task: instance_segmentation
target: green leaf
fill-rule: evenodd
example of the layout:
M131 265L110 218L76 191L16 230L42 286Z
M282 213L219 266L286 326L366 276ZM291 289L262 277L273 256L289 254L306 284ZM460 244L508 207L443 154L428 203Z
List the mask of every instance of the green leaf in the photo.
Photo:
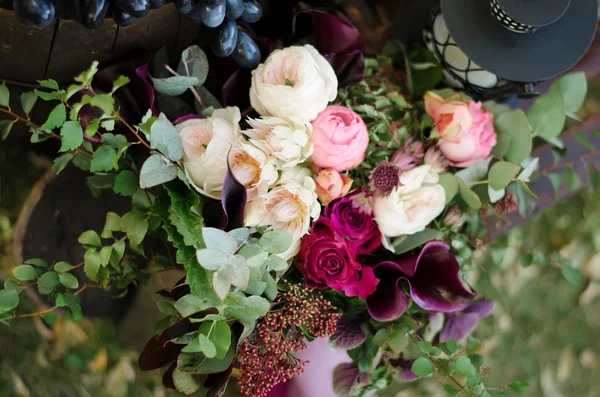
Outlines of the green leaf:
M34 92L38 97L44 101L54 101L61 100L62 97L60 92L57 91L49 92L42 91L35 89Z
M157 307L160 312L164 314L169 315L177 314L177 310L175 309L174 304L168 301L162 300L157 302Z
M288 270L289 266L288 262L279 256L275 255L270 255L266 261L266 263L269 268L270 269L274 271L283 271Z
M91 163L92 158L81 153L76 153L73 158L73 164L77 167L85 171L90 171Z
M581 131L578 131L573 137L573 139L577 142L584 148L589 150L593 149L593 145L592 143L585 132Z
M88 122L85 131L86 136L91 137L92 137L97 134L99 127L100 123L100 119L95 119Z
M92 230L88 230L81 234L78 239L78 242L83 245L89 247L98 247L102 245L101 240L99 236L96 232Z
M113 212L108 212L106 215L105 225L104 226L104 230L109 231L120 231L121 229L121 217L117 214Z
M182 52L181 59L177 71L180 75L194 77L198 79L198 83L194 85L203 85L208 75L209 67L209 63L206 55L202 49L199 46L195 45L189 47Z
M36 92L25 92L21 94L20 99L21 105L25 115L29 116L29 114L33 108L38 98L38 96L34 93Z
M91 97L90 101L90 105L96 107L100 108L105 114L110 115L113 113L114 107L114 98L109 94L99 94Z
M59 283L59 274L53 271L44 273L39 279L38 282L38 291L42 294L49 294L53 292L55 288Z
M226 310L230 316L234 317L243 322L251 322L261 317L265 316L269 309L270 305L266 299L258 296L245 297L243 294L231 293L224 303L228 306Z
M112 246L106 246L102 247L99 253L100 258L102 267L106 267L109 263L111 259L112 255L112 250L113 250Z
M19 303L19 293L15 290L9 290L3 289L5 290L0 290L0 310L9 311L17 307Z
M501 142L502 135L506 135L510 138L508 146L504 155L507 161L518 164L525 160L531 154L532 144L531 128L528 120L522 110L518 109L505 113L498 116L495 121L495 129Z
M64 286L71 289L75 289L79 287L79 283L76 277L70 273L63 273L59 275L59 277L60 283Z
M40 86L47 88L54 90L58 90L60 88L56 80L52 79L49 79L45 80L39 80L37 81Z
M239 246L243 244L248 240L250 233L249 229L245 227L240 227L242 228L235 229L228 232L228 234L234 238Z
M566 74L555 80L549 88L548 93L561 94L563 98L565 107L565 112L570 115L574 114L583 106L587 93L587 79L584 72L575 72Z
M33 266L29 265L22 265L15 267L13 270L13 274L18 280L23 281L28 281L37 279L37 272L35 268Z
M174 306L181 316L185 317L189 317L193 314L203 311L211 307L211 304L205 300L194 294L189 294L184 296L177 301Z
M460 395L458 390L454 387L450 385L446 384L444 384L443 387L447 394L455 397Z
M116 241L112 246L110 261L111 265L115 267L119 265L120 262L124 255L124 253L126 246L125 242L123 239Z
M568 265L562 268L562 272L564 277L572 284L576 286L580 285L583 279L583 276L581 271L580 270Z
M450 354L454 353L457 349L458 348L457 343L455 339L450 339L445 342L445 346L447 350Z
M64 104L60 103L52 110L48 117L46 121L40 128L42 130L53 130L53 129L61 126L65 123L66 119L66 108Z
M257 254L246 260L247 265L252 268L257 268L263 265L266 261L269 256L270 255L266 252L261 252ZM240 254L242 254L243 248L241 251L240 249ZM255 246L259 247L258 245Z
M197 392L201 387L202 383L202 379L192 374L182 371L176 367L172 374L173 383L177 392L187 396L191 395Z
M152 82L155 90L160 93L171 96L178 96L182 94L190 88L200 84L199 78L194 77L182 76L173 76L166 78L155 78L151 77Z
M113 87L111 91L111 94L114 94L117 90L130 82L130 80L127 76L121 75L113 82Z
M559 173L549 173L547 176L551 183L555 192L557 192L559 189L563 181L563 176Z
M214 228L206 227L202 229L202 236L206 247L209 248L215 249L227 254L232 254L236 252L238 248L237 242L232 236L225 232L221 230Z
M209 360L202 354L184 353L180 353L177 363L178 368L183 371L195 374L214 374L222 372L229 368L235 356L236 346L233 340L225 356L222 360L216 358Z
M514 382L513 382L508 385L512 390L518 393L523 392L527 389L529 385L528 383L524 381L519 380Z
M200 196L195 193L190 189L186 188L184 184L180 183L170 183L165 186L171 200L171 210L169 219L183 238L186 245L191 246L197 249L201 249L205 246L200 234L198 231L204 227L204 221L202 216Z
M408 236L403 236L393 241L392 244L395 254L401 254L407 252L420 246L427 242L435 239L439 236L440 232L435 229L427 228L422 231Z
M593 165L592 164L588 164L587 169L588 185L589 187L591 192L596 192L599 190L600 186L600 173L597 168Z
M38 258L32 258L30 259L29 259L24 262L25 264L29 264L38 267L47 267L48 265L48 264L44 259Z
M233 256L227 254L219 250L211 248L197 250L196 254L198 262L201 266L208 270L215 271L229 264L233 261Z
M121 220L121 230L126 232L128 238L133 245L137 246L141 244L145 237L148 231L149 225L148 221L144 214L136 211L132 211L124 215Z
M457 183L456 178L453 174L446 172L439 175L439 184L444 188L446 196L446 205L454 198L458 191L458 181Z
M388 338L390 334L390 332L387 328L383 328L379 330L378 330L373 337L372 343L378 346L382 347L386 343Z
M143 164L140 175L140 187L145 189L163 184L177 178L178 168L172 163L158 154L153 154Z
M458 178L457 180L459 184L459 189L460 195L463 200L471 209L476 210L480 209L482 205L479 196L470 189L467 186L462 179Z
M121 135L117 135L110 133L106 133L102 135L102 140L116 149L118 149L122 144L127 143L127 140L125 136Z
M260 244L265 250L271 254L281 254L287 251L290 247L293 241L293 237L291 233L279 231L268 231L261 236L260 240Z
M434 372L434 368L431 362L427 358L423 357L419 357L414 361L412 366L411 369L417 376L426 376Z
M431 342L425 341L419 341L418 344L419 348L423 353L428 354L430 353L432 349L432 345Z
M85 252L84 259L85 264L84 267L84 271L87 277L93 280L96 280L99 271L101 267L101 259L99 253L94 249L90 249Z
M490 170L488 175L489 181L489 185L495 190L500 190L506 188L510 183L517 175L521 168L519 165L503 161L499 161L492 166Z
M476 370L474 366L472 365L471 361L468 357L464 356L461 356L456 359L455 364L455 372L461 375L467 376L467 377L476 375Z
M16 122L18 120L14 119L16 120L4 120L0 121L0 137L3 141L7 138L10 133L13 126Z
M53 163L52 169L54 173L58 175L63 169L67 166L74 156L72 153L68 153L64 155L56 158Z
M63 152L77 149L83 142L83 130L79 121L67 121L62 125L60 133L62 139L60 151Z
M405 350L409 343L410 338L405 332L398 329L395 329L390 335L388 339L388 343L390 347L395 353L399 353Z
M151 127L150 142L151 146L169 158L173 161L178 161L182 159L184 153L182 141L178 131L172 123L167 118L164 113L161 113L158 118Z
M58 313L55 311L47 313L46 313L42 315L43 320L49 325L53 325L56 321L58 318Z
M266 284L266 288L264 292L264 295L271 301L275 300L275 299L277 295L277 284L270 274L269 272L265 272L264 277L263 275L263 280Z
M73 266L69 263L63 261L56 263L54 266L54 270L59 273L63 273L69 271Z
M217 352L215 346L213 342L209 340L207 336L203 334L200 334L198 339L199 341L201 350L207 358L213 358L215 357Z
M527 112L527 117L533 129L534 134L546 140L550 140L557 137L563 130L566 118L565 113L565 105L564 100L561 94L550 93L537 98Z
M114 192L121 195L130 197L134 195L137 190L139 185L139 181L137 176L134 172L129 170L125 170L118 174L115 180L114 188Z
M581 180L578 174L574 168L575 167L569 166L565 168L564 180L567 187L570 191L574 191L581 187Z
M198 332L207 336L209 341L212 342L216 350L215 358L219 359L223 359L228 352L231 342L231 331L228 325L223 321L219 321L215 322L204 322ZM204 352L207 357L209 356Z
M0 106L7 107L9 106L10 100L10 92L8 88L4 82L0 85Z
M233 275L233 270L231 266L225 266L213 273L213 278L212 283L214 291L219 298L223 301L229 293L231 287Z
M90 171L95 172L110 171L114 169L113 160L116 155L115 149L109 145L103 145L96 150L93 155L90 167Z

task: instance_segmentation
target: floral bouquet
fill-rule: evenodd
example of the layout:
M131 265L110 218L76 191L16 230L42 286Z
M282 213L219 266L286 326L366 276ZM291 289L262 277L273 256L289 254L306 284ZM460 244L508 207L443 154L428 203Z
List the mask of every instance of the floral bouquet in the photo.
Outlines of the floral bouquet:
M43 89L21 95L22 112L12 111L6 86L0 86L0 110L13 118L0 124L3 137L17 120L27 124L34 140L59 139L61 156L54 161L56 173L70 164L95 174L87 181L95 191L109 190L132 199L132 210L124 214L107 213L104 230L84 232L78 240L87 250L80 264L32 259L14 269L14 276L0 292L0 322L13 322L21 290L33 285L55 305L39 313L49 325L56 319L55 309L65 308L74 319L82 318L78 294L91 286L123 288L156 272L182 266L187 275L171 289L160 291L159 310L165 314L138 359L142 370L161 370L164 385L187 395L221 396L232 377L237 378L241 392L250 397L264 397L276 386L302 373L309 364L297 355L315 338L328 338L331 347L348 351L349 359L332 372L333 388L339 396L367 396L400 381L409 381L435 373L444 378L444 389L452 396L505 396L509 390L522 391L528 384L519 381L493 388L486 386L482 342L469 336L479 320L492 312L493 303L478 296L467 282L483 228L481 219L523 209L533 195L528 185L538 162L530 157L534 141L555 139L564 127L566 112L580 107L586 90L568 90L586 84L580 73L558 79L548 94L538 98L527 114L500 103L478 101L461 92L438 88L442 73L432 54L423 48L408 50L396 42L387 43L375 57L363 58L361 37L344 16L312 10L314 19L345 35L347 52L317 49L324 41L275 49L251 74L251 85L246 95L252 108L222 107L204 86L210 64L200 47L186 49L174 77L149 77L147 64L128 76L98 71L96 63L64 90L53 80L39 81ZM200 111L171 120L154 105L155 89L161 95L177 96L191 91ZM28 115L38 99L57 103L43 124L37 126ZM138 86L136 103L147 107L147 113L126 113L126 89ZM82 284L70 271L82 265L90 281ZM149 268L136 267L135 256L146 258Z

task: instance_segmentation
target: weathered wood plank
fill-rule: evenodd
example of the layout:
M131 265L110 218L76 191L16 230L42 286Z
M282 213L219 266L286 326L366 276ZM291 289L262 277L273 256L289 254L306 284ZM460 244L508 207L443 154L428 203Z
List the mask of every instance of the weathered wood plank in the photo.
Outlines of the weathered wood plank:
M112 54L112 58L116 59L135 49L144 49L154 51L165 45L172 48L174 46L178 29L180 22L180 15L173 4L168 4L157 10L151 10L146 16L127 27L119 27L115 44Z
M73 77L90 66L92 61L96 60L102 63L110 60L117 32L117 26L113 20L105 20L103 24L98 28L94 30L88 29L70 20L60 20L58 26L47 69L46 76L53 78L60 83L67 83L71 82Z
M49 26L43 28L32 26L26 26L19 22L12 11L0 9L0 79L4 79L27 82L43 79L50 54L57 21L52 22Z

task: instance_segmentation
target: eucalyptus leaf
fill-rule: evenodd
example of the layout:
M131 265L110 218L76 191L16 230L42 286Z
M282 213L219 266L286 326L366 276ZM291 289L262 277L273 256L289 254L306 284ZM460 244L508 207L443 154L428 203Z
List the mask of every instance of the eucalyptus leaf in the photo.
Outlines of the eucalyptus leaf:
M232 283L235 287L245 290L248 286L250 278L250 269L246 263L245 258L241 256L235 256L234 261L231 267L233 271L232 279Z
M257 296L246 297L241 293L230 293L225 302L227 306L227 314L243 322L252 322L266 315L271 304L264 298Z
M268 252L272 254L281 254L287 251L290 247L293 241L293 237L291 233L280 231L268 231L261 236L260 241L260 245Z
M232 264L234 257L214 248L207 248L205 249L197 250L196 252L197 260L201 266L208 270L215 271L226 265Z
M236 252L238 248L238 245L234 237L223 231L219 229L206 227L202 229L202 235L205 244L207 248L212 248L221 251L225 253L232 254Z
M181 76L174 76L166 78L151 78L154 88L158 92L166 95L173 96L178 96L182 94L186 91L191 87L201 84L197 77Z
M161 113L156 121L152 124L150 136L149 138L151 146L166 156L173 161L178 161L182 159L184 153L182 141L178 131L173 124L169 121L164 113Z
M499 115L495 120L495 130L498 135L499 142L503 142L503 135L510 137L505 153L502 153L507 161L518 164L525 160L531 154L532 148L532 143L531 128L528 120L523 111L519 109Z
M287 270L289 266L288 262L279 256L275 255L270 255L266 261L266 263L269 269L279 272Z
M436 239L441 234L437 229L427 228L422 231L413 234L408 236L402 236L392 242L395 254L401 254L407 252L420 246L424 244L429 241Z
M205 53L199 46L195 45L189 47L182 52L181 59L177 72L183 76L195 77L198 81L195 85L203 85L208 75L209 67L209 63Z
M153 154L143 164L140 174L140 187L145 189L163 184L176 178L178 170L174 164L165 159L159 154Z
M457 183L456 178L453 174L446 172L439 175L439 184L444 188L446 197L446 204L448 204L456 195L458 191L458 181Z
M225 266L213 273L213 280L212 282L213 288L217 296L223 301L227 296L231 287L233 276L233 270L231 266Z
M462 179L458 179L459 183L459 191L460 195L463 200L471 209L476 210L480 209L482 205L480 199L465 183Z
M551 85L548 90L549 93L562 94L565 106L565 112L570 115L575 113L583 106L587 93L587 79L584 72L572 72L564 75L554 81Z
M566 117L565 112L565 103L563 97L560 93L551 93L538 97L527 112L527 117L535 135L539 136L547 141L557 137L562 131L564 127Z
M250 232L248 228L242 227L243 228L239 228L229 231L228 234L234 238L239 246L245 243L248 238L249 238Z
M496 190L500 190L503 189L510 184L510 183L517 175L521 169L519 165L503 161L501 161L494 164L491 168L488 176L489 182L490 187Z
M266 252L262 252L258 254L257 254L246 260L246 263L252 268L257 268L263 265L266 261L269 256L270 255ZM240 252L241 254L241 249Z

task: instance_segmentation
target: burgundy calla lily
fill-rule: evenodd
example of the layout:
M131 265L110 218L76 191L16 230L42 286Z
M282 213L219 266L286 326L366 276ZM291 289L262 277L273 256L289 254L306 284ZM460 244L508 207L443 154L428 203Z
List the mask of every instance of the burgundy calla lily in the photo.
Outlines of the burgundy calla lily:
M337 76L340 85L345 85L360 82L364 76L364 56L362 52L364 48L364 41L359 31L346 16L341 13L334 10L327 10L299 8L295 12L293 25L295 30L298 20L298 16L305 13L310 14L312 21L314 34L314 44L317 49L331 64Z
M398 257L382 262L375 266L375 276L381 280L376 290L366 301L368 311L374 319L382 322L395 320L405 312L409 305L409 298L399 285L400 280L407 280L410 291L410 296L416 305L427 311L448 313L463 310L469 306L476 294L465 287L459 277L459 265L455 257L451 252L448 245L440 241L431 241L425 245L418 254Z
M481 300L473 303L461 312L447 314L446 318L446 322L444 327L440 334L440 342L445 342L450 339L454 339L458 341L470 335L481 319L490 315L494 308L495 304L489 300Z

